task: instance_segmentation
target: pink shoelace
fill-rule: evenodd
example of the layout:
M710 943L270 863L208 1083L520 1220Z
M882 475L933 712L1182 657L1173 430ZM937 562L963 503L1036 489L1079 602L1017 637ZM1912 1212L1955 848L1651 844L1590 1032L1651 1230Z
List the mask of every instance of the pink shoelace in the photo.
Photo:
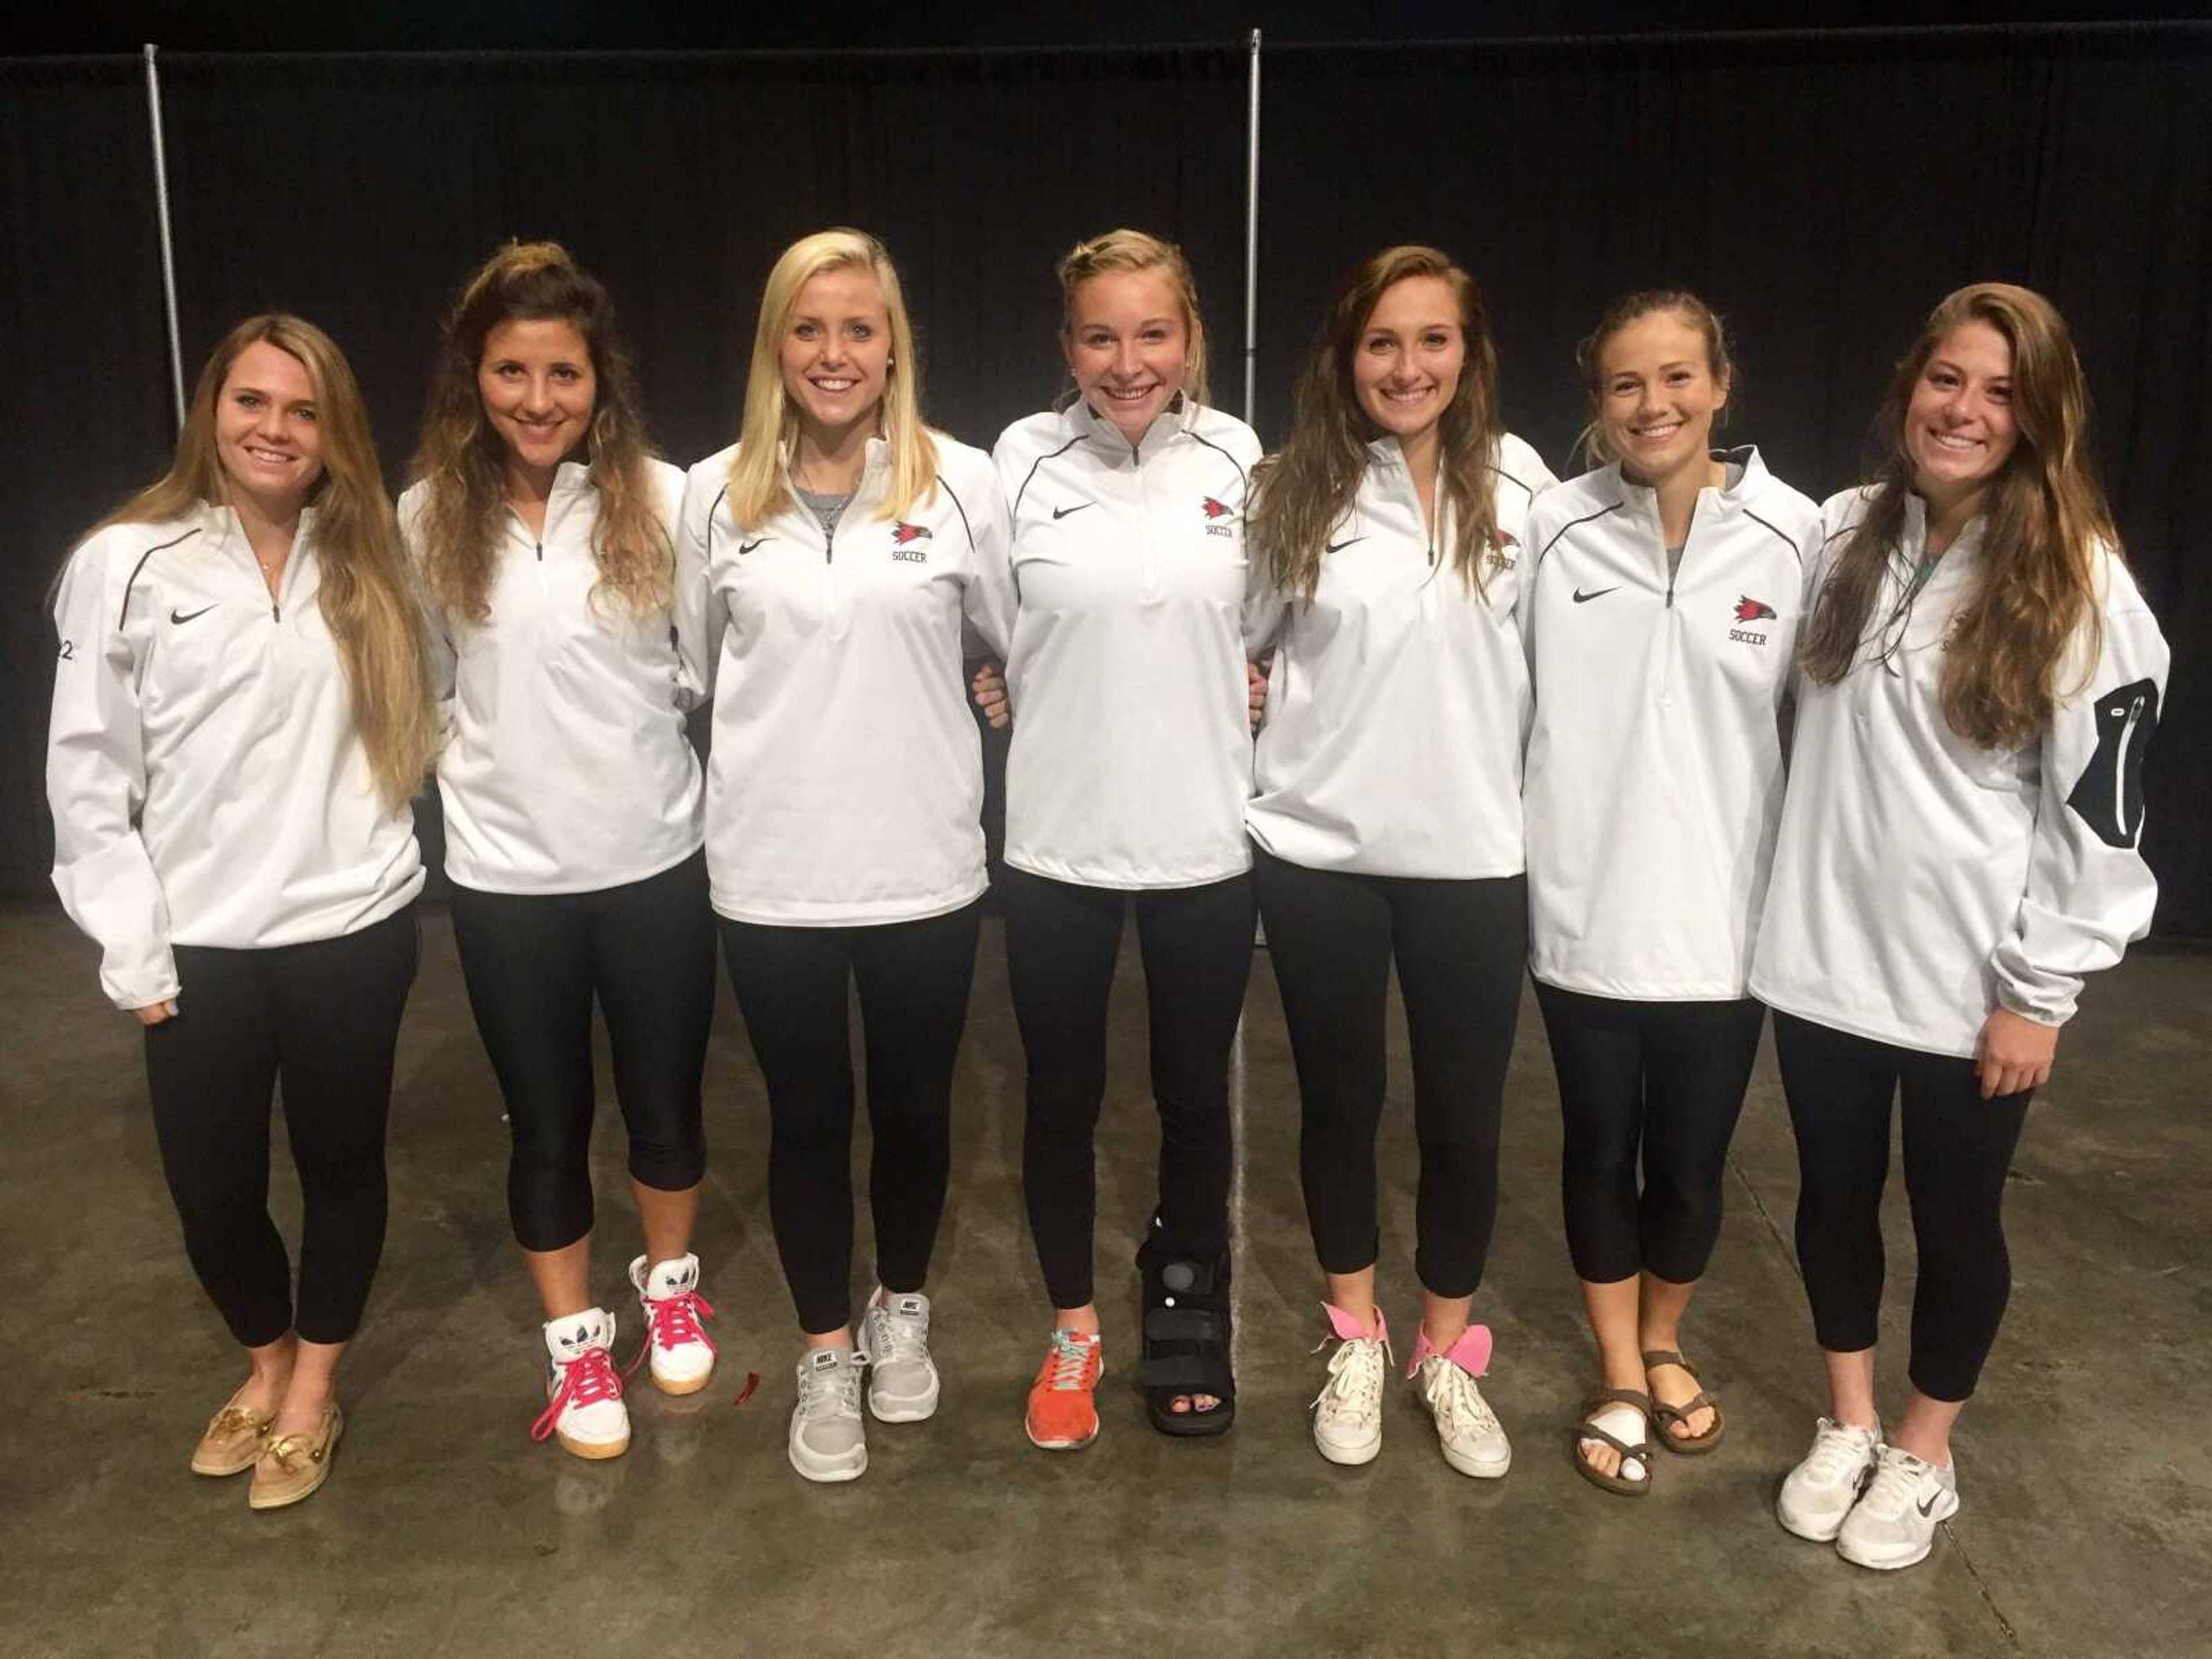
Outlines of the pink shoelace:
M541 1417L532 1425L532 1439L540 1442L552 1435L562 1412L571 1404L584 1407L605 1400L619 1400L623 1393L621 1377L615 1373L610 1354L602 1347L587 1348L574 1360L561 1365L562 1379Z
M714 1308L696 1290L681 1291L664 1298L647 1298L647 1320L644 1342L638 1353L621 1372L624 1379L633 1374L655 1346L670 1347L694 1341L704 1344L711 1352L719 1352L717 1346L704 1330L702 1319L714 1317Z

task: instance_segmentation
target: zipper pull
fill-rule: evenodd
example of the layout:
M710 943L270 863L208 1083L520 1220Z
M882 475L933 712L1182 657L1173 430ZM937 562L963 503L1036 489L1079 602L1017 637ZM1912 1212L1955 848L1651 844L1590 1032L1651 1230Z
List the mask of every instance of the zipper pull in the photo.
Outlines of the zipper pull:
M542 541L534 544L537 561L542 564L544 556Z

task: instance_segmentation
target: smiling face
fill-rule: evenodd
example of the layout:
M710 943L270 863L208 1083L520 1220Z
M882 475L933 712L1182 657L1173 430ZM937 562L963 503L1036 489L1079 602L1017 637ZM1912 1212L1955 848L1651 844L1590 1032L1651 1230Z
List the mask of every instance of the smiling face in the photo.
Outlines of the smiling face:
M547 475L586 438L596 404L596 380L590 349L580 331L566 318L513 319L489 331L477 368L477 387L486 416L506 447L513 464L524 472Z
M855 265L820 272L801 285L784 328L779 364L786 394L817 441L866 421L872 430L879 421L890 363L891 329L882 285L872 270Z
M267 341L257 341L242 349L230 365L216 400L216 455L230 487L252 499L268 517L281 522L295 516L323 471L314 386L307 368L297 357Z
M1623 473L1640 483L1654 484L1707 459L1715 416L1727 404L1729 383L1713 374L1707 340L1701 331L1678 311L1649 312L1613 331L1599 352L1599 424L1612 453L1620 458Z
M1904 420L1905 448L1913 472L1912 488L1938 510L1948 510L1978 495L2001 473L2017 446L2018 434L2012 404L2013 352L2006 337L1985 321L1972 319L1960 325L1936 346L1915 383Z
M1431 436L1456 393L1466 356L1465 330L1458 300L1450 284L1437 276L1407 276L1383 290L1355 343L1352 357L1353 386L1360 408L1376 426L1408 444Z
M1188 359L1189 337L1180 293L1164 269L1104 271L1081 283L1072 297L1063 343L1067 366L1083 400L1135 445L1182 386Z

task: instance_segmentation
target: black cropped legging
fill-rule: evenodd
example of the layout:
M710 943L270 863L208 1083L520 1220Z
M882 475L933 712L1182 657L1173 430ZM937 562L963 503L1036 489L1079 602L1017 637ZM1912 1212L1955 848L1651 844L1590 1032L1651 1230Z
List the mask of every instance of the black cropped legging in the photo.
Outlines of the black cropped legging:
M1470 1297L1480 1285L1497 1211L1503 1091L1515 1035L1527 948L1526 878L1455 880L1387 877L1313 870L1279 860L1259 851L1254 875L1292 1048L1302 1100L1301 1172L1313 1242L1324 1272L1347 1275L1375 1266L1379 1252L1376 1144L1387 1083L1385 1035L1389 979L1395 957L1411 1037L1415 1131L1420 1155L1416 1206L1416 1274L1437 1297Z
M1209 1259L1224 1253L1234 1154L1227 1073L1254 951L1254 898L1246 875L1190 888L1127 891L1063 883L1008 867L1001 875L1010 988L1028 1064L1023 1179L1027 1212L1048 1293L1056 1309L1082 1308L1094 1300L1095 1133L1106 1087L1107 1014L1125 912L1133 908L1146 980L1152 1094L1160 1121L1158 1222L1175 1251Z
M1754 1060L1764 1008L1758 1001L1639 1001L1580 994L1539 982L1536 988L1554 1060L1564 1121L1563 1204L1570 1253L1579 1279L1609 1285L1645 1272L1672 1284L1690 1284L1704 1273L1721 1228L1725 1160Z
M1879 1212L1888 1167L1892 1100L1902 1095L1904 1171L1919 1262L1911 1314L1909 1377L1923 1395L1956 1402L1970 1398L2001 1324L2010 1287L2009 1261L2000 1216L2004 1182L2033 1091L1983 1100L1972 1060L1885 1044L1777 1012L1777 1049L1798 1148L1801 1182L1795 1235L1820 1346L1832 1352L1856 1352L1875 1346L1885 1265Z
M331 1345L349 1340L357 1329L380 1255L387 1216L386 1137L397 1034L420 951L412 906L373 926L328 940L255 950L174 946L179 987L176 1016L145 1030L145 1054L157 1142L193 1269L239 1343L258 1348L294 1330L305 1340ZM268 1212L271 1090L280 1085L285 1127L302 1190L303 1218L296 1314L287 1249Z
M867 1104L872 1141L869 1187L879 1284L894 1294L923 1290L942 1214L950 1170L951 1090L972 979L981 901L940 916L875 926L805 927L720 921L726 962L769 1096L771 1128L768 1181L771 1223L785 1275L803 1330L818 1335L846 1328L851 1316L854 1220L850 1166L855 1090L848 1014L850 991L857 984L865 1045Z
M595 1106L591 1014L595 994L608 1030L616 1095L628 1129L629 1174L641 1186L678 1193L698 1184L705 1170L701 1085L714 1000L714 933L702 853L637 883L579 893L511 895L453 887L451 915L475 1021L500 1082L512 1131L507 1188L513 1231L525 1249L544 1253L564 1249L591 1232L595 1213L588 1155Z

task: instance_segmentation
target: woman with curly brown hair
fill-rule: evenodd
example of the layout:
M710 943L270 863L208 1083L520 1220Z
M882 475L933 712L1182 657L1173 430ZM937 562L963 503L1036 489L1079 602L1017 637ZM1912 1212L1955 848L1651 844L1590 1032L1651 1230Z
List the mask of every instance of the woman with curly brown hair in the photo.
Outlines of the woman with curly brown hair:
M543 1305L548 1400L532 1432L584 1458L614 1457L628 1447L629 1419L611 1356L617 1323L590 1290L592 1001L605 1018L645 1249L629 1266L657 1387L685 1395L706 1385L714 1358L691 1240L705 1160L700 1087L714 1000L714 939L702 855L702 773L684 728L698 680L672 641L673 527L684 477L647 447L637 390L605 289L553 243L507 246L470 277L446 324L415 470L399 517L428 596L449 733L438 765L455 933L475 1019L500 1080L514 1138L507 1182L510 1216Z
M326 335L296 317L248 318L216 346L198 382L170 470L97 526L73 552L56 589L59 648L46 775L56 831L55 884L72 919L102 946L102 988L143 1024L155 1135L193 1268L248 1358L250 1375L210 1424L191 1458L194 1473L223 1477L252 1470L251 1507L276 1508L304 1499L325 1480L343 1426L334 1371L360 1321L381 1251L387 1212L385 1143L397 1032L418 953L412 905L423 880L410 812L436 732L423 641L362 398L346 360ZM284 1243L267 1211L271 1093L279 1083L304 1211L296 1298Z
M1936 1527L1960 1507L1949 1436L1994 1342L2009 1291L2009 1267L2000 1216L2003 1183L2033 1090L2049 1079L2058 1036L2087 973L2111 965L2149 925L2156 884L2140 855L2143 754L2157 716L2169 653L2127 568L2087 451L2087 386L2065 323L2045 298L2008 283L1978 283L1946 297L1898 367L1878 419L1885 452L1871 482L1826 502L1820 587L1800 650L1804 675L1791 774L1750 984L1771 1007L1802 1172L1796 1235L1830 1395L1812 1449L1782 1485L1778 1511L1784 1527L1869 1568L1905 1568L1926 1557ZM1875 1407L1875 1352L1884 1268L1880 1218L1893 1097L1901 1091L1905 1175L1917 1249L1908 1406L1886 1439Z
M1526 957L1528 908L1520 787L1532 691L1516 619L1523 595L1525 522L1534 496L1555 481L1532 447L1504 429L1495 351L1476 283L1438 249L1398 246L1364 260L1336 295L1300 380L1292 434L1257 483L1247 642L1275 650L1245 824L1255 848L1254 879L1289 1030L1302 1098L1301 1175L1336 1349L1312 1421L1316 1447L1332 1462L1364 1464L1380 1451L1388 1332L1378 1303L1376 1138L1385 1093L1386 993L1395 959L1410 1030L1419 1167L1415 1266L1423 1300L1411 1367L1450 1467L1486 1479L1507 1473L1510 1443L1477 1383L1492 1355L1489 1329L1470 1321L1497 1210L1500 1115Z

